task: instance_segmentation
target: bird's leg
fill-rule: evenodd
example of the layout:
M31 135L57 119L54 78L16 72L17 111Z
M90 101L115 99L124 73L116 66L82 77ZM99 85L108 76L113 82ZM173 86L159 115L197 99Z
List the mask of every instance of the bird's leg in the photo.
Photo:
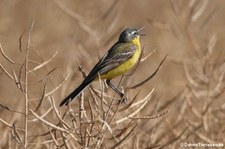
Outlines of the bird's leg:
M107 85L108 85L120 96L122 100L120 101L126 103L127 101L127 99L123 93L116 87L112 84L110 80L106 80Z

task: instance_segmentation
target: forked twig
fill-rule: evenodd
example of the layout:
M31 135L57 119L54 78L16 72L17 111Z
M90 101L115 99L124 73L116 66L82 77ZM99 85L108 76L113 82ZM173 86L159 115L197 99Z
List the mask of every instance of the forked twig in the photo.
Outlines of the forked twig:
M153 94L154 89L152 89L147 96L143 99L143 103L133 112L129 114L123 118L120 119L115 122L117 124L121 123L128 119L130 118L128 117L133 117L135 115L142 109L143 109L148 102L150 99L151 101L152 92Z
M121 140L121 141L117 143L112 147L110 148L113 149L114 149L118 147L124 145L122 144L126 142L125 141L132 135L133 132L134 134L134 131L137 126L138 125L135 125L126 136L122 139Z
M124 107L118 110L120 112L126 110L131 107L131 106L137 98L137 97L140 92L139 90L138 92L131 101L131 102Z
M45 120L36 114L33 110L29 109L28 109L34 117L38 119L42 124L44 124L49 127L53 129L57 129L56 130L69 133L67 130L60 127L58 127L55 125Z
M43 67L53 60L56 55L57 55L58 51L56 51L54 55L48 60L47 60L39 65L35 67L31 70L28 71L28 73L30 73L39 69Z
M61 87L68 78L69 76L69 72L66 77L65 77L63 81L62 79L62 82L57 86L53 89L45 94L44 93L44 97L46 97L52 94ZM33 100L37 100L42 98L43 97L38 97L36 98L30 99L30 101Z
M13 125L12 134L13 138L17 141L16 142L20 144L22 141L22 140L18 131L16 128L15 123L13 123L12 127Z

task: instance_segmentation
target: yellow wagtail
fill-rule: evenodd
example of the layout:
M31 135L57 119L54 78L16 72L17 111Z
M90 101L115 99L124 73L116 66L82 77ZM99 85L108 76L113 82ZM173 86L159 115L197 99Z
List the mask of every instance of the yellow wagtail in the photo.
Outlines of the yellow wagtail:
M98 76L100 76L100 79L106 79L106 83L115 91L119 94L121 98L124 98L124 94L111 83L111 79L123 74L133 67L138 61L141 54L141 48L139 38L139 37L144 34L140 34L140 32L143 28L138 29L128 28L127 28L120 34L119 39L107 52L99 61L93 68L81 84L59 104L61 106L65 104L66 105L76 97L85 89L89 86L91 82L98 79Z

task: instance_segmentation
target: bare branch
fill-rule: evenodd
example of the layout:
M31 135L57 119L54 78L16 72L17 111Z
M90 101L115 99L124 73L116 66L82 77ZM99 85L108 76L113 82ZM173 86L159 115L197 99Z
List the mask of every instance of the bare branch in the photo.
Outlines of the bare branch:
M139 90L138 92L131 101L131 102L124 107L118 110L120 112L126 110L131 107L131 106L137 98L137 97L140 92Z
M140 62L143 62L147 59L153 54L156 52L156 49L154 50L153 51L148 53L145 57L141 58Z
M0 117L0 122L1 122L5 125L10 128L13 128L13 125L10 124L1 118ZM18 131L20 131L24 132L24 129L17 128Z
M35 21L32 21L31 25L30 26L28 36L26 49L25 56L24 69L25 67L24 78L25 78L24 85L25 83L24 92L24 98L25 102L24 109L25 116L24 117L24 131L25 129L24 134L24 148L27 148L28 142L28 110L29 106L28 91L28 79L29 57L30 46L31 40L31 36L33 29Z
M0 107L2 107L2 108L11 112L20 113L18 114L23 114L24 116L24 113L19 111L14 110L11 108L7 106L0 103Z
M32 72L39 69L43 67L53 60L56 55L57 55L58 51L57 50L53 56L51 56L53 57L48 60L42 63L31 70L28 71L28 73Z
M22 144L22 140L19 133L16 128L15 123L13 123L12 135L13 137L16 141L16 142L20 144L21 142Z
M0 44L0 51L4 58L10 62L10 63L15 64L15 62L6 55L3 51L3 49L1 43Z
M27 30L27 29L23 31L19 38L19 48L20 52L23 52L22 47L22 38L25 33Z
M160 63L159 65L152 75L151 75L147 78L141 82L131 87L127 87L127 89L134 89L141 86L153 78L157 73L163 63L167 56L167 54Z
M112 147L110 148L113 149L114 149L118 147L121 147L126 140L132 135L133 132L134 134L134 131L137 126L136 124L130 131L121 141L117 143Z
M45 91L46 89L47 79L44 85L42 95L40 100L35 110L33 111L36 112L37 112L40 107L45 96Z
M49 109L45 111L46 112L39 117L43 118L45 117L52 111L52 107L49 108ZM35 118L30 120L28 121L30 122L35 122L39 120Z
M52 90L45 94L44 97L46 97L52 94L61 87L68 78L69 76L69 72L67 75L61 83ZM36 98L30 99L30 101L33 100L41 99L43 97L40 97Z
M0 66L4 72L10 79L14 80L13 76L3 67L1 63L0 62Z
M14 68L12 68L13 73L16 86L22 91L22 85L18 79L16 74Z
M154 116L150 116L140 117L129 117L127 118L134 119L155 119L161 117L169 112L170 111L165 111L167 112L164 112Z
M56 107L55 102L53 98L54 97L49 97L49 99L51 103L53 109L56 114L57 118L59 119L62 124L68 128L69 128L69 126L62 118L59 113L59 112Z
M117 124L121 123L128 119L130 118L128 117L132 117L137 114L140 110L144 108L144 107L148 102L151 98L152 94L154 90L153 88L149 93L142 101L138 102L139 103L143 102L136 110L123 118L120 119L115 122ZM136 102L135 106L137 104Z
M33 111L30 109L29 110L33 116L37 118L40 122L53 129L57 129L56 130L69 133L68 131L60 127L58 127L51 123L45 120L39 116Z

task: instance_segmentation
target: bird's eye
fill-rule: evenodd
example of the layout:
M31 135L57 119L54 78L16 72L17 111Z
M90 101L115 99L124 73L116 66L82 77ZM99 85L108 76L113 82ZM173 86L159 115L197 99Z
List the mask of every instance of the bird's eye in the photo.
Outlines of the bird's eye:
M131 35L136 35L137 33L137 31L133 31L132 30Z

